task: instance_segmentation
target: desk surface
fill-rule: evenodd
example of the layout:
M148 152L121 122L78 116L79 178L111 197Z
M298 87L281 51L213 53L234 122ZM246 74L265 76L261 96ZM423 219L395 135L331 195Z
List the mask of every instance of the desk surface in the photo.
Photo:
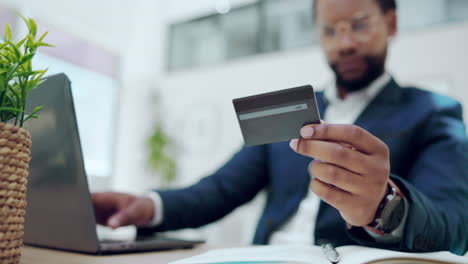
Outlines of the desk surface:
M31 247L25 246L22 251L22 255L20 264L61 264L65 263L70 264L131 264L135 263L142 264L165 264L169 262L196 255L218 247L203 244L192 249L182 250L163 251L147 253L129 254L123 254L107 256L95 256L84 254L80 254L54 250Z

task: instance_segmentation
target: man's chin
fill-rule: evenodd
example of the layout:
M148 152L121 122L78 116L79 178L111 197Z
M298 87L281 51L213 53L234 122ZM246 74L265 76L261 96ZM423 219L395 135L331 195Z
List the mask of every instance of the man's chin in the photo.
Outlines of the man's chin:
M336 71L336 67L334 70L336 78L336 84L343 89L349 92L353 92L358 91L364 89L369 86L372 82L382 75L384 71L383 67L368 67L366 71L352 71L342 72Z
M350 92L357 91L363 89L367 87L375 80L384 73L386 53L376 56L367 56L363 57L365 62L353 64L349 63L348 64L340 63L330 63L331 68L335 74L336 78L336 84L345 90Z
M341 82L350 83L360 82L360 80L362 80L366 78L366 72L356 72L352 73L348 72L349 73L341 73L337 74L337 77L343 81Z
M370 71L368 63L364 61L359 61L359 63L353 64L343 64L337 63L335 67L335 72L344 80L351 82L359 80L365 78L365 77L368 73Z
M365 74L363 75L355 76L354 75L352 79L351 76L346 76L336 75L337 79L336 81L338 86L339 86L350 92L353 92L361 90L369 86L375 78L369 78L370 76Z

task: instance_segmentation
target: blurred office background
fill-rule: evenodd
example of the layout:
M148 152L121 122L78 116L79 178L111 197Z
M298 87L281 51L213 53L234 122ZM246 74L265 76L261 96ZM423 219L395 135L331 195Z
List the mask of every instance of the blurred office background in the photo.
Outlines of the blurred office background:
M3 37L3 25L9 22L15 32L24 32L24 25L13 12L17 11L38 20L40 29L51 31L46 41L55 44L55 49L42 48L36 63L36 67L49 67L50 73L65 72L71 78L87 172L93 190L117 190L138 193L148 189L162 187L160 176L149 169L147 141L159 122L176 143L173 153L177 166L177 177L172 187L185 186L212 172L227 160L242 144L242 138L231 102L233 98L311 83L319 90L331 77L313 30L311 18L311 0L92 0L0 0L0 32ZM463 103L468 122L468 0L398 0L400 33L391 42L388 69L400 82L413 84L454 97ZM254 201L219 222L199 230L184 233L204 236L212 242L235 243L247 243L251 240L256 221L263 203L264 195L259 195Z

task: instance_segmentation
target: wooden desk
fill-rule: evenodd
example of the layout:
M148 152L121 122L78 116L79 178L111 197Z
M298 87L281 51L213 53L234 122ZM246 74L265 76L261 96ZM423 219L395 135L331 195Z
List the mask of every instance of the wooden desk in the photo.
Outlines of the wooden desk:
M89 264L166 264L169 262L196 255L218 247L211 246L204 244L191 249L183 250L162 251L158 252L131 254L123 254L107 256L95 256L84 254L73 253L55 250L45 249L25 246L22 251L22 255L20 264Z

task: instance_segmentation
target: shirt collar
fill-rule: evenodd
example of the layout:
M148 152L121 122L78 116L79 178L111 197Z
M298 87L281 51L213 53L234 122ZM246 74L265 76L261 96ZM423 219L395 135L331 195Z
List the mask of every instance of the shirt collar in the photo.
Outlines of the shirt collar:
M375 80L368 86L359 91L353 92L348 95L345 100L349 98L360 98L364 99L368 101L372 100L385 86L387 84L391 81L391 75L386 72ZM336 82L333 80L330 84L325 87L324 91L324 95L327 101L331 104L344 101L338 95L338 90L336 86Z

